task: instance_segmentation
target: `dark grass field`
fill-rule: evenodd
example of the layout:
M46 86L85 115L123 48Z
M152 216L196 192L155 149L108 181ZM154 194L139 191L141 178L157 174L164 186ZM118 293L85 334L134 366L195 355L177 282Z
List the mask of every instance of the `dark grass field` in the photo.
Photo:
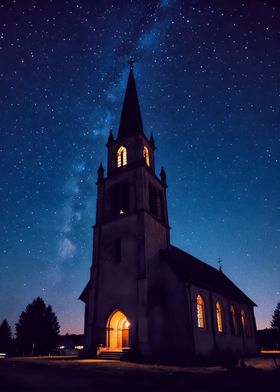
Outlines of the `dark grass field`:
M246 361L246 367L239 367L229 370L218 367L182 367L154 365L146 365L115 361L80 360L72 358L8 358L0 360L0 391L6 392L14 391L19 392L32 391L59 391L63 392L82 391L86 392L113 391L144 391L223 391L227 392L234 391L280 391L280 356L266 356Z

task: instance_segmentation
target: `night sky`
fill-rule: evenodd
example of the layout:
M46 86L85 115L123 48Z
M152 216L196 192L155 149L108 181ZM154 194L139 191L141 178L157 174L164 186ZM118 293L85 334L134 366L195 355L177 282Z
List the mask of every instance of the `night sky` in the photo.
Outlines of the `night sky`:
M84 304L77 299L89 278L92 248L92 226L95 222L96 186L96 171L101 161L106 165L106 143L110 127L116 136L129 68L127 63L131 56L136 60L134 71L146 135L153 131L156 145L156 172L163 165L167 173L169 217L173 244L216 267L221 257L224 272L257 304L256 315L258 328L268 327L276 304L280 299L280 134L279 130L280 6L279 1L205 1L201 0L119 1L0 0L0 171L1 224L0 237L0 324L5 317L12 326L25 306L38 296L52 305L61 325L61 332L82 333Z

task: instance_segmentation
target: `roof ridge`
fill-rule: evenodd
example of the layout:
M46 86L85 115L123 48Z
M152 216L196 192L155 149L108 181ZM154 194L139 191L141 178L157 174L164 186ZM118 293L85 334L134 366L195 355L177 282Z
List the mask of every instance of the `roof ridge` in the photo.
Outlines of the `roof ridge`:
M200 263L208 267L209 268L210 268L217 272L221 272L220 270L205 262L201 260L187 252L183 250L172 245L171 246L171 247L191 257ZM224 273L222 274L225 276L227 276Z
M183 280L192 282L199 286L206 287L208 290L219 293L230 298L235 299L240 302L249 302L255 306L257 306L239 287L235 285L229 277L218 269L200 260L181 249L180 249L172 245L168 253L166 252L167 259L170 265L178 275L179 278ZM173 259L172 254L172 249L175 254ZM178 256L176 259L176 252Z

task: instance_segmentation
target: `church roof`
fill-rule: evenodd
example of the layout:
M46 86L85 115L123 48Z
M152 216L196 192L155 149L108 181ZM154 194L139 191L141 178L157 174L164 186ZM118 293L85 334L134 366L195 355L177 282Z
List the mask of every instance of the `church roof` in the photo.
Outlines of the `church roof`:
M118 133L118 138L122 138L136 133L143 133L143 127L140 108L138 98L135 80L134 78L132 66L131 65L127 86L123 106L121 116L119 128Z
M162 250L161 253L163 257L167 260L169 264L180 280L199 286L212 291L218 293L238 302L244 303L248 303L254 306L258 306L249 298L221 271L203 262L191 255L173 246L171 246L169 250Z
M85 287L79 298L82 301L86 303L87 303L88 296L89 292L90 284L90 280Z
M196 285L211 291L222 295L228 298L236 301L240 303L248 303L254 306L258 306L254 302L241 291L224 273L209 265L189 254L171 245L169 250L160 250L161 258L162 256L167 261L169 265L181 281ZM79 299L86 303L89 293L90 281L89 281L80 296Z

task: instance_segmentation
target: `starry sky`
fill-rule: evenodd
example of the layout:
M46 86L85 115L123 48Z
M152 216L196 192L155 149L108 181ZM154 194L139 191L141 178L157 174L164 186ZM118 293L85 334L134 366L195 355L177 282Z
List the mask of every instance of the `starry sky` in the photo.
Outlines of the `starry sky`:
M153 132L156 145L156 171L163 165L167 173L169 217L173 244L216 267L221 257L224 272L257 304L256 315L258 328L268 327L276 303L280 301L280 134L279 130L280 6L279 1L177 0L136 1L42 0L0 0L0 202L0 323L5 317L12 326L25 306L38 296L53 306L59 320L62 333L82 333L84 304L77 299L89 278L92 247L92 226L95 222L96 172L101 161L106 164L106 143L110 127L116 136L129 68L127 62L131 56L136 60L134 71L146 134Z

